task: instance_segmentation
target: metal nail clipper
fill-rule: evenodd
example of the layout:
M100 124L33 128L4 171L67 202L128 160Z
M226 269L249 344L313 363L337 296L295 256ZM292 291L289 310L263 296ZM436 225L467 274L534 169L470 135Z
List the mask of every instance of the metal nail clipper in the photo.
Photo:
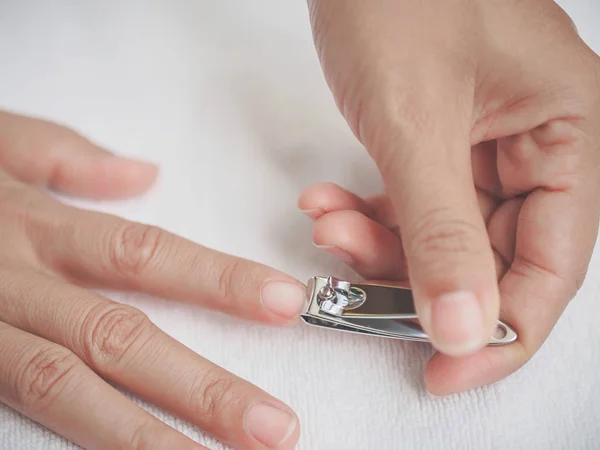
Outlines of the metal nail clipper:
M429 338L416 321L417 317L411 290L407 288L388 285L353 283L332 277L314 277L307 282L308 307L301 316L307 324L337 330L412 341L429 342ZM490 338L489 345L505 345L514 342L517 338L515 331L505 323L499 321L496 333Z

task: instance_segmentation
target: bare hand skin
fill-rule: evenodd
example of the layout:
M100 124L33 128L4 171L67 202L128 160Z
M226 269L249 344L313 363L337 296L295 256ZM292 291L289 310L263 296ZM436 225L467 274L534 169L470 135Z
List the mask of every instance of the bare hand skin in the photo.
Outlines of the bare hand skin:
M0 112L0 400L86 449L199 449L204 448L145 412L104 381L109 380L191 422L236 449L293 449L299 435L299 423L291 409L260 389L205 360L158 329L142 311L112 301L83 287L139 290L162 297L174 298L276 326L295 323L305 299L302 284L268 267L213 251L151 226L130 222L110 215L78 209L60 203L32 185L40 185L64 192L95 198L114 198L141 193L151 185L158 170L152 165L116 157L69 130L52 123Z
M365 200L334 185L310 186L301 196L300 207L315 219L314 242L344 259L366 278L409 279L414 291L420 320L438 350L426 369L425 380L431 393L446 394L493 382L517 370L539 349L584 278L597 234L600 205L600 60L580 39L569 17L551 0L503 1L311 0L309 4L316 46L326 78L342 114L379 166L388 194ZM514 346L483 348L499 316L516 328L520 338Z

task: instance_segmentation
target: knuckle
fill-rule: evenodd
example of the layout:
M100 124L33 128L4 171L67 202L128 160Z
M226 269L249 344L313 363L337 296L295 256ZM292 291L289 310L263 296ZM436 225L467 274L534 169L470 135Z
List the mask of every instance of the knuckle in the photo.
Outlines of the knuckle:
M36 191L28 188L20 182L12 179L8 181L0 183L0 203L2 207L0 210L0 215L3 223L7 223L25 230L33 224L48 222L50 218L39 207L39 198Z
M110 238L110 248L109 253L112 265L123 276L127 278L132 277L139 277L150 267L158 265L159 254L166 236L166 232L159 228L154 226L128 222L121 226L116 228Z
M44 152L50 154L68 154L73 150L78 149L81 145L82 141L86 141L83 137L73 130L51 122L41 121L37 123L44 127L45 135L46 136L43 147ZM40 147L39 152L43 151Z
M32 152L30 157L34 158L39 157L39 153L44 152L53 161L53 165L47 176L47 181L49 184L60 183L68 177L65 172L66 164L63 155L68 155L79 149L85 140L73 130L59 126L54 126L51 124L49 128L54 132L48 134L43 149L39 149L39 152Z
M414 86L407 86L401 91L396 93L396 95L384 98L381 102L386 108L388 117L390 117L390 127L397 128L408 134L411 133L415 136L426 134L431 132L435 125L434 112L429 108L423 106L419 100L422 98L422 93ZM389 92L394 92L391 86Z
M47 409L68 385L73 375L74 370L80 363L77 357L68 350L53 346L41 349L30 358L26 359L19 372L16 389L17 395L17 401L22 408L29 412Z
M481 234L480 230L475 224L463 219L452 218L452 212L444 209L436 209L426 214L414 227L412 235L411 246L414 254L419 253L423 258L430 254L435 258L438 258L440 254L450 254L455 255L476 252L477 237Z
M128 440L127 445L123 447L123 449L140 450L148 450L155 447L156 435L152 426L149 422L145 421L133 426L130 437Z
M526 255L521 254L516 256L511 266L511 271L523 278L529 278L544 279L546 286L553 286L552 292L559 298L563 299L567 302L574 298L581 286L585 277L585 267L577 268L575 263L545 264L530 258Z
M134 356L154 334L154 326L148 317L136 308L116 304L118 305L102 306L102 311L92 311L84 322L82 333L84 342L83 347L88 361L99 370L104 372L114 370L115 366L127 359L131 360Z
M382 89L381 95L363 103L360 112L363 114L356 118L362 141L380 167L386 168L390 158L407 157L416 152L395 152L389 151L390 148L399 145L415 148L437 128L434 113L431 108L427 108L418 100L422 97L414 87L404 87L398 90L393 87ZM395 140L395 145L390 141L390 137Z
M542 277L553 281L561 285L566 285L565 281L569 280L567 272L564 272L555 266L545 265L528 257L527 254L517 254L511 267L511 270L521 276L526 278L537 277Z
M218 289L221 299L228 303L235 296L235 287L238 279L244 275L239 259L230 259L228 258L221 267L218 277Z
M192 389L193 394L191 398L193 402L192 410L196 412L198 416L206 420L217 419L226 411L236 398L234 391L234 384L232 380L209 371L201 380L197 386Z

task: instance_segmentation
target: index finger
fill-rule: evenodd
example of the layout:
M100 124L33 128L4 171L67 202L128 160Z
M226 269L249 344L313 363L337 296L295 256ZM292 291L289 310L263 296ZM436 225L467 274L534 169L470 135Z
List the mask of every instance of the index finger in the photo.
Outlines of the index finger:
M258 263L218 252L153 226L130 222L111 215L67 207L60 216L65 218L50 227L40 227L39 232L47 234L45 238L36 240L38 253L43 261L70 280L88 286L107 288L137 290L161 297L190 302L244 318L282 325L296 322L305 303L305 288L300 282L278 271Z

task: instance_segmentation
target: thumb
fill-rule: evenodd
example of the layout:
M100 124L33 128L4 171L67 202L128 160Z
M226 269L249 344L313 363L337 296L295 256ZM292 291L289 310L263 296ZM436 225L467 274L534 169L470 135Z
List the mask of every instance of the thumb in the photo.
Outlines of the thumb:
M157 176L157 167L149 163L118 157L103 149L68 128L43 120L0 111L0 168L23 182L44 186L64 193L99 199L123 198L139 194L148 189Z
M437 136L436 131L411 136L404 135L391 146L388 142L380 152L372 152L381 171L399 221L410 279L421 324L438 350L449 355L458 356L472 353L486 345L495 328L499 310L499 294L493 253L485 225L478 206L470 162L469 131L457 133L457 129L465 130L469 127L443 127L446 131ZM439 120L448 121L449 114Z

